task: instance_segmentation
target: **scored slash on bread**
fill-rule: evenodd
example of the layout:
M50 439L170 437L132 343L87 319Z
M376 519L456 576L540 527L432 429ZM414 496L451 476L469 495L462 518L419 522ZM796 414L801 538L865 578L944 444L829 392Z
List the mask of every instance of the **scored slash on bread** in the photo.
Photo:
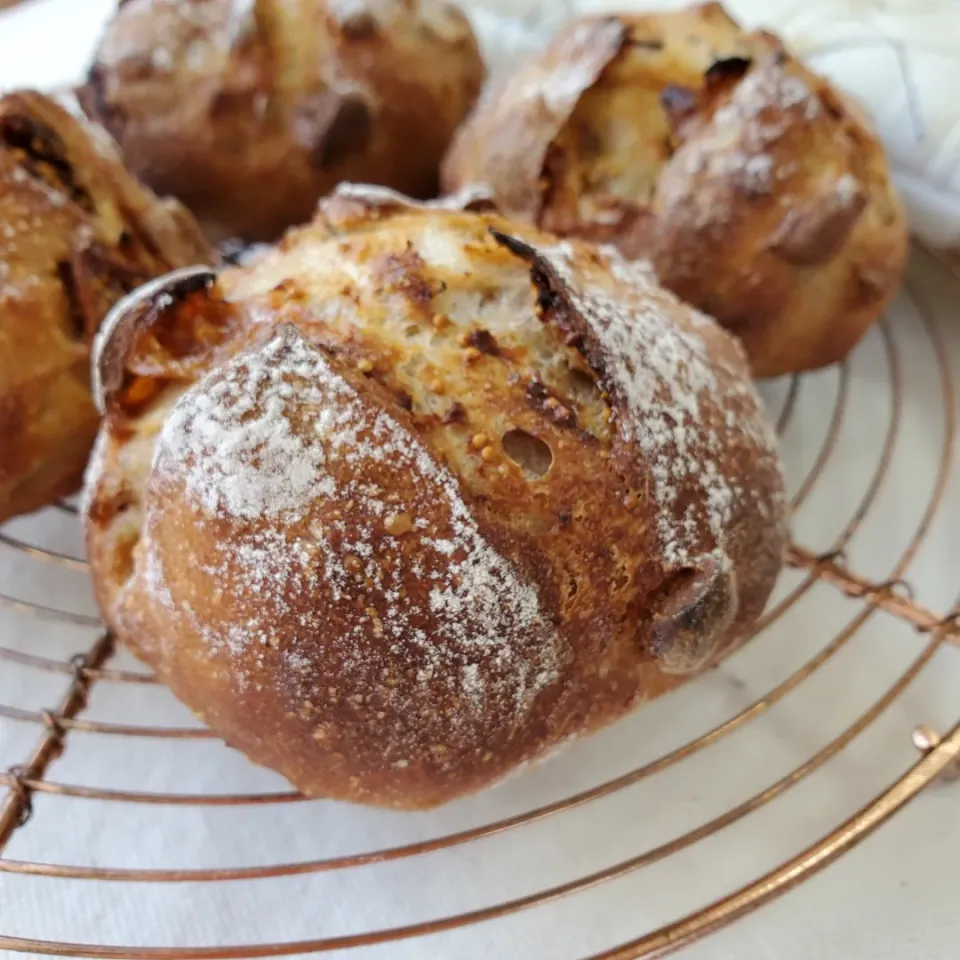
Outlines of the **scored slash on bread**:
M775 444L736 341L613 251L565 242L490 214L413 202L390 191L350 186L322 202L316 220L246 267L186 277L132 302L100 348L106 417L88 477L84 515L98 601L107 622L216 733L308 794L404 808L429 807L481 788L568 739L594 731L713 662L749 634L779 571L785 539L785 505Z

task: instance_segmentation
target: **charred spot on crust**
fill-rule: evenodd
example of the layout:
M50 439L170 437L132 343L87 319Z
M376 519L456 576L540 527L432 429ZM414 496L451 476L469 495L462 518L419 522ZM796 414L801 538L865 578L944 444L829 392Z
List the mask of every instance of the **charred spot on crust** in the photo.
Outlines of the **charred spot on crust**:
M520 239L504 233L491 226L490 233L499 244L503 246L512 253L524 260L529 261L533 258L535 251L531 246Z
M530 276L537 293L537 307L541 320L554 326L559 333L564 344L572 347L586 357L590 366L598 376L602 376L604 369L601 352L597 350L588 351L585 339L586 325L569 302L563 281L532 245L490 227L491 236L499 243L530 266Z
M91 195L76 181L74 168L67 158L66 146L58 134L52 129L32 117L20 114L12 114L0 118L0 141L13 152L20 166L33 178L62 193L73 203L89 214L96 213Z
M67 310L66 321L66 333L71 340L85 345L90 343L96 331L89 329L89 318L81 304L75 280L73 267L70 262L59 262L56 268L57 276L64 292Z
M403 293L413 305L426 306L439 291L435 290L424 274L427 262L411 247L402 252L381 254L370 262L372 279L388 290Z
M484 354L491 356L497 356L501 353L494 335L487 330L483 329L473 329L466 335L464 345L475 348Z
M565 427L575 427L579 421L576 414L569 405L558 397L539 379L532 379L526 385L526 398L531 407L542 413L558 426Z
M454 402L442 419L443 425L458 425L463 424L467 421L466 411L462 404L458 402Z
M538 316L542 319L553 310L557 305L558 301L556 297L551 291L544 289L538 289L537 294L536 309Z
M535 249L523 241L519 239L503 233L491 227L490 233L498 243L519 258L531 264L531 275L536 291L536 302L535 306L537 315L541 321L545 321L561 305L561 299L548 283L538 280L539 261Z

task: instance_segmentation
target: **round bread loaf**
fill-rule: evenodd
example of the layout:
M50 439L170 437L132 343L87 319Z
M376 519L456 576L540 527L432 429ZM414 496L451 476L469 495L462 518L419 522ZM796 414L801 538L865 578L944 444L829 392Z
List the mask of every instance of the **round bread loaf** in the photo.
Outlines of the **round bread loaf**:
M892 187L883 149L858 109L823 80L804 68L771 33L743 33L716 2L671 13L589 18L573 23L505 82L491 87L457 137L445 162L444 185L453 191L473 182L487 185L504 213L560 234L616 243L629 258L650 258L661 282L742 338L755 375L769 376L819 367L842 359L886 306L900 283L906 259L907 233L902 207Z
M191 216L175 201L160 201L128 176L106 132L76 117L54 100L33 92L21 91L0 96L0 521L38 508L77 490L99 422L90 394L90 350L93 337L106 312L119 298L152 276L213 256Z
M443 0L129 0L121 4L101 43L80 96L85 109L116 137L129 167L150 186L183 199L216 238L235 236L253 241L275 239L286 227L310 221L318 199L343 179L382 183L416 196L431 197L437 190L439 165L453 133L470 108L482 85L485 69L467 17Z
M107 623L226 741L312 795L409 808L433 806L482 787L571 737L589 733L686 679L735 646L758 618L779 571L785 539L783 490L775 444L736 341L610 249L563 241L488 213L420 205L382 191L345 187L321 206L316 220L249 267L181 276L116 312L98 350L100 393L107 413L87 481L85 516L97 596Z

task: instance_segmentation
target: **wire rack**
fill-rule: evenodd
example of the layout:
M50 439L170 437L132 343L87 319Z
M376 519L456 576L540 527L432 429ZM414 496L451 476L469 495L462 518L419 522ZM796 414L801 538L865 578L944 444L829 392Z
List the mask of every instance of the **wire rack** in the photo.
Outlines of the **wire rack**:
M118 805L157 805L185 816L190 809L222 807L242 817L255 809L296 803L304 799L289 791L193 793L105 787L51 778L55 762L70 750L101 751L103 740L122 744L116 763L146 740L191 741L212 736L196 726L153 726L134 698L118 719L93 719L84 715L93 692L105 684L138 690L155 682L147 673L117 665L113 638L99 631L87 648L70 657L48 656L41 645L16 648L0 644L0 671L45 672L65 679L65 691L54 707L0 705L0 722L34 728L35 745L0 777L0 878L24 882L63 881L229 886L234 881L272 882L285 877L357 871L372 865L421 860L445 851L457 854L502 834L519 844L538 823L561 818L574 809L600 809L603 802L711 750L741 728L763 722L766 714L842 655L867 622L879 612L909 627L915 638L911 660L856 718L800 764L758 792L694 828L598 869L472 910L340 936L257 944L155 947L23 938L0 929L0 951L162 960L275 956L370 947L495 921L598 887L693 849L706 848L708 839L753 817L839 755L885 713L931 665L937 653L960 657L960 606L935 611L922 604L905 574L938 524L949 496L957 433L956 355L945 343L944 315L933 310L915 263L905 291L915 310L914 321L884 320L870 337L883 369L872 376L889 401L889 418L877 423L879 454L865 473L858 504L825 549L794 541L787 558L796 580L764 616L747 650L776 644L784 618L814 587L831 589L856 604L856 613L836 634L819 641L812 656L739 711L669 751L616 776L543 804L437 836L313 860L231 866L149 869L7 858L5 851L28 824L35 830L79 816L76 805L92 800ZM591 954L591 960L611 960L664 955L726 925L785 893L844 854L935 782L960 776L960 726L937 732L917 718L912 733L917 762L843 822L777 866L706 904L612 949ZM922 343L936 362L927 373L938 404L936 455L930 492L898 557L881 558L889 574L879 579L854 572L849 557L851 543L878 504L886 477L899 454L909 396L903 378L903 352ZM834 395L823 439L800 477L794 477L792 507L796 517L819 489L832 461L842 452L844 425L856 388L847 365L834 371ZM0 549L22 557L17 583L33 583L47 566L74 577L84 574L84 560L18 534L22 524L0 531ZM65 628L95 629L97 618L11 592L1 583L0 603L9 616L38 618ZM776 423L788 452L791 424L804 415L807 379L796 378L777 389ZM960 298L960 271L943 258L935 268ZM177 784L183 772L175 765L165 783ZM933 253L916 252L933 270ZM64 503L55 512L72 515L74 508Z
M263 814L279 817L316 806L333 819L329 805L310 803L275 781L265 787L208 732L186 721L175 724L148 699L159 685L103 632L83 592L86 578L72 504L62 504L33 521L17 521L0 530L0 689L0 952L159 960L247 958L331 952L394 957L393 948L542 912L682 860L707 868L717 860L711 843L737 828L748 842L764 835L762 818L840 762L872 731L901 738L913 753L891 750L891 783L864 792L858 774L841 775L851 810L777 858L772 867L725 884L719 895L677 910L675 920L647 925L628 919L616 927L615 946L578 952L591 960L627 960L669 954L743 917L811 878L866 838L919 794L960 776L960 704L938 730L923 723L929 717L925 683L946 658L960 659L960 597L928 603L921 552L931 541L956 542L958 401L956 381L960 344L947 306L960 302L960 262L918 250L903 298L910 307L881 322L850 362L823 376L796 378L772 387L769 399L789 462L798 423L825 416L815 449L805 449L790 474L795 538L780 589L749 644L720 668L753 655L775 666L730 709L714 700L713 711L700 711L690 736L684 727L663 751L626 750L614 774L581 750L540 790L518 791L509 803L472 806L462 818L438 814L420 831L392 818L378 822L369 847L307 859L279 846L274 857L255 858L235 839L261 827ZM476 860L484 849L495 892L485 903L467 909L394 911L359 932L297 937L269 936L278 927L262 917L264 933L226 945L111 943L109 909L121 890L144 889L146 909L163 913L181 890L180 903L211 890L204 909L236 910L243 884L258 884L255 898L292 913L284 882L343 877L337 896L361 900L364 890L346 879L382 867L428 864L446 856L453 871ZM779 751L778 710L806 694L844 661L849 672L876 670L879 686L843 721L808 746L774 778L762 763L761 787L674 833L656 825L642 838L613 844L616 855L590 867L508 883L507 847L536 846L543 825L563 836L573 815L587 818L595 839L620 831L610 816L611 803L630 810L636 790L647 789L649 807L672 803L700 774L683 775L751 730L767 731ZM928 357L922 423L935 433L916 468L928 481L898 542L871 555L870 522L891 509L883 494L895 469L917 452L906 443L919 418L911 406L917 386L904 372L917 349ZM849 428L857 403L869 389L881 411L871 429L871 457L856 470L856 493L837 522L812 523L835 482L837 463L856 462L861 451ZM172 846L167 865L119 864L116 850L137 848L145 811L154 811ZM181 839L199 828L199 812L230 823L217 836L219 848L239 846L238 862L193 862ZM706 677L622 723L646 737L656 719L684 715L691 700L706 695L716 677ZM879 620L909 636L893 669L883 675L862 638ZM86 920L86 943L66 935L70 918L58 917L52 886L73 883ZM3 905L15 883L49 908L28 932ZM215 789L190 789L188 749L204 742L211 747ZM132 784L119 774L153 743L167 747L150 776ZM809 639L795 665L780 666L775 652L799 630ZM117 782L102 785L83 774L95 764L117 772ZM72 859L70 837L89 835L90 857ZM535 26L543 5L517 1ZM826 615L831 602L843 601L837 618ZM437 956L465 956L454 948ZM928 289L935 276L940 298Z

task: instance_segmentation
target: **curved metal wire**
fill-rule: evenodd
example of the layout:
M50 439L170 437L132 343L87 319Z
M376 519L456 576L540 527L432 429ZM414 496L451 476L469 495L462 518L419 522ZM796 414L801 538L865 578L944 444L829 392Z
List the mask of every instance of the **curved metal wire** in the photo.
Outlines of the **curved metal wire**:
M0 532L0 545L6 546L19 551L29 558L51 563L73 571L86 572L89 568L87 561L47 548L32 545L12 536Z
M610 882L683 850L733 824L794 786L838 753L870 725L891 705L931 660L942 642L942 635L937 634L907 670L858 720L805 763L764 790L697 829L653 849L581 878L499 904L430 921L366 933L274 944L252 945L247 944L217 947L137 948L135 956L154 960L232 960L236 958L286 956L301 953L319 953L368 946L426 936L504 917ZM128 957L130 948L121 947L71 944L69 954L86 957ZM0 947L40 953L58 953L61 945L52 950L43 941L17 940L0 936ZM122 876L99 875L98 879L131 879L126 873ZM223 876L225 871L209 876L210 880L237 879ZM932 775L944 768L935 762L929 763ZM251 873L246 879L275 875L271 873ZM149 879L184 879L153 875ZM951 757L949 744L944 753ZM70 877L74 874L56 874Z
M249 879L346 868L414 856L481 839L581 806L630 786L698 752L763 713L807 679L846 645L874 612L875 606L868 606L818 654L764 697L714 729L650 763L595 788L515 817L437 839L366 854L258 868L206 871L165 871L115 870L0 862L0 869L13 872L95 879L158 881ZM955 428L953 418L948 416L944 424L945 435L936 481L928 506L914 535L892 571L891 583L895 583L914 557L940 505L952 462ZM868 488L868 500L874 496L889 460L889 449L897 431L898 417L892 417L880 462L883 472L874 476ZM167 803L195 802L194 797L171 799L165 795L138 794L137 799L144 802ZM891 338L888 331L885 338L891 359L891 384L899 384L900 375ZM952 388L945 380L944 404L948 409ZM107 791L88 791L83 794L108 800ZM285 803L298 798L289 793L278 798ZM216 798L214 804L230 803L226 798ZM269 802L261 794L253 802ZM123 792L121 799L129 799L129 792ZM827 436L836 436L832 428Z
M363 853L295 863L210 870L140 870L0 860L0 870L19 874L98 881L201 882L258 879L344 869L424 855L481 839L575 809L637 783L701 751L763 713L806 680L855 637L867 621L882 607L930 636L928 642L910 666L865 713L806 762L759 793L693 831L585 877L498 904L436 920L361 934L291 943L249 944L211 948L149 948L74 944L0 936L0 949L48 954L173 960L277 956L378 944L459 928L526 910L631 873L686 848L736 822L785 792L832 758L875 721L919 674L948 636L957 634L957 610L941 617L916 606L910 584L902 578L927 535L942 502L955 451L957 414L954 376L935 320L919 292L908 286L937 357L944 414L944 436L933 489L920 522L884 583L869 583L850 573L842 561L845 549L874 504L893 458L901 421L903 398L899 356L888 324L881 325L890 382L891 412L878 462L866 492L829 553L821 558L795 546L790 559L808 572L801 584L759 623L757 633L769 627L818 580L836 584L865 605L821 651L761 699L698 738L626 774L578 794L493 823L425 841ZM660 956L761 905L825 865L876 828L960 756L960 729L929 741L929 750L914 768L850 820L798 856L714 904L611 951L598 955L592 960L633 960L638 957ZM23 767L0 777L14 795L30 800L34 794L152 804L225 806L299 801L296 793L200 795L150 793L53 783ZM194 728L157 728L84 720L69 712L34 711L0 706L0 716L40 724L59 742L73 730L122 735L196 739L210 734ZM96 658L66 665L37 655L0 649L0 659L27 667L73 674L78 681L153 682L147 674L108 669ZM839 374L833 414L820 451L793 499L800 506L815 488L837 445L849 396L849 377L845 367ZM779 430L785 430L796 411L802 380L793 378L776 419ZM58 612L0 596L26 612L54 615Z
M26 667L63 674L73 674L73 668L70 663L6 648L0 647L0 659ZM90 679L126 683L155 684L159 681L151 675L143 672L104 668L98 669L89 667L84 670Z

